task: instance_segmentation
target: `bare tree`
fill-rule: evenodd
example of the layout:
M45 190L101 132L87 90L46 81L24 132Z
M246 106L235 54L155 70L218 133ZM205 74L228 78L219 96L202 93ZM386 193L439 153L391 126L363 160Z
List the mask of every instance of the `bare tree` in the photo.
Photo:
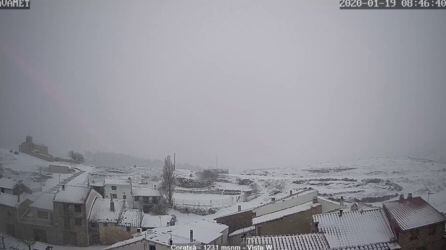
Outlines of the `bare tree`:
M172 162L169 154L165 159L164 164L162 177L161 190L167 198L167 200L170 206L174 205L173 204L173 194L175 187L175 178L174 174L175 166Z

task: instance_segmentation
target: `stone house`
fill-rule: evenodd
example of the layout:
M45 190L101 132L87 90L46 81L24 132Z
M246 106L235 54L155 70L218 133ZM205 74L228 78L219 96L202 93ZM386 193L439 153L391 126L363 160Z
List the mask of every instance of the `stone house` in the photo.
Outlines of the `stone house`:
M10 194L4 193L0 193L0 232L4 232L12 236L16 237L20 237L21 235L22 228L20 227L19 220L21 216L27 208L31 202L30 200L26 198L26 195L18 196Z
M57 236L57 230L54 226L53 209L53 202L55 194L49 193L43 193L35 200L30 204L24 213L19 219L21 231L20 234L20 238L25 239L30 239L36 241L40 241L49 243L54 244L58 242Z
M147 187L133 187L132 193L133 199L133 208L142 210L145 214L151 212L154 206L160 203L161 199L161 195L159 191L159 190Z
M69 186L62 185L62 190L57 193L54 200L54 212L53 217L54 221L54 225L57 229L57 244L65 245L89 246L89 231L88 220L87 220L93 206L95 199L102 197L96 191L85 187Z
M94 202L92 210L88 219L89 223L90 244L99 244L109 245L119 241L125 240L131 237L130 233L127 232L117 225L119 221L124 209L124 205L125 201L117 199L111 199L97 198Z
M445 223L445 216L420 197L413 197L410 193L406 199L401 195L399 200L386 202L383 205L384 210L389 219L391 227L397 238L400 246L404 249L414 249L435 250L446 249L446 241L444 237Z

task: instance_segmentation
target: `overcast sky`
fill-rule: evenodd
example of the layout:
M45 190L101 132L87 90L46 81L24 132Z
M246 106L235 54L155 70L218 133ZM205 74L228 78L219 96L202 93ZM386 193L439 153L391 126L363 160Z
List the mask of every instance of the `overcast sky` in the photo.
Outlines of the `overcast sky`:
M214 166L216 154L224 167L260 167L301 165L309 162L332 161L379 156L403 156L419 153L446 153L446 12L442 10L405 10L369 11L339 10L337 1L258 0L118 1L43 1L31 0L31 10L0 10L0 146L10 148L19 144L27 134L33 135L35 141L48 145L52 153L61 154L71 149L117 152L159 159L175 151L180 162Z

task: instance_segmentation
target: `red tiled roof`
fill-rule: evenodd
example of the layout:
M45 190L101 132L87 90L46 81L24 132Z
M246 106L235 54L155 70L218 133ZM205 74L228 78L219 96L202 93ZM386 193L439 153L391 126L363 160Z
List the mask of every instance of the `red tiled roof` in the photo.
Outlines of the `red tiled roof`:
M411 199L405 199L401 201L395 201L385 202L383 205L385 209L389 212L391 216L402 230L407 230L420 227L437 223L445 221L445 217L438 211L420 197L415 197Z

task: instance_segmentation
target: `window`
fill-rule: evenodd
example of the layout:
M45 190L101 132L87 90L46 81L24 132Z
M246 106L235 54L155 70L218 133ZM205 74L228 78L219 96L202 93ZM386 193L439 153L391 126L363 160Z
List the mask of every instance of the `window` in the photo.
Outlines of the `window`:
M436 233L436 227L434 224L429 230L429 235L435 235Z
M115 186L111 186L112 191L113 190L117 190L117 187Z
M43 219L48 219L49 215L49 213L45 211L38 211L37 213L37 217Z
M106 227L108 226L108 223L105 223L103 224L105 228Z
M135 196L134 199L135 201L139 201L139 196Z
M149 197L143 197L143 201L145 202L149 202Z
M149 245L149 250L156 250L156 246L154 245Z
M410 231L410 240L417 240L418 238L419 233L418 229L414 229L416 230Z
M126 195L124 193L123 195L123 199L126 199Z
M70 227L70 217L66 216L65 218L64 216L64 225L65 229L69 229Z
M80 213L81 211L81 205L77 204L73 207L75 208L75 212Z
M5 193L5 189L3 188L1 188L1 193Z
M75 225L80 226L82 225L82 218L76 218L75 221Z
M131 227L130 229L130 227L126 227L126 231L129 232L130 232Z
M117 194L111 194L112 198L116 198L115 199L117 198Z

